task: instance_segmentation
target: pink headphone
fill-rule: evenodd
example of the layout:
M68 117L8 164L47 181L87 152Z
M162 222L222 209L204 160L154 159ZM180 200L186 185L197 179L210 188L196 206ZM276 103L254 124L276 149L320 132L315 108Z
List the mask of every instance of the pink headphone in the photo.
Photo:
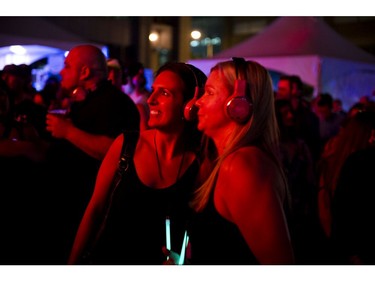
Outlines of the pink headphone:
M239 58L233 57L232 59L235 65L236 77L233 94L229 97L226 103L226 112L229 118L230 118L236 122L242 124L248 121L251 117L253 110L253 105L246 93L248 89L249 92L246 72L247 64L244 58Z

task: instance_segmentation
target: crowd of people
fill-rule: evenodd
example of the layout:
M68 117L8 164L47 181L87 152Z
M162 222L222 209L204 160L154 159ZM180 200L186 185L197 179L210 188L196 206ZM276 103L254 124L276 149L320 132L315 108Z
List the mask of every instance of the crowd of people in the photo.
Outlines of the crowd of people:
M348 210L354 198L345 197L345 202L342 198L339 206L336 201L336 189L351 172L342 170L350 154L367 149L373 146L373 141L372 137L375 132L375 102L368 97L363 97L346 112L341 108L341 99L334 99L330 93L320 93L314 98L309 101L303 91L304 87L300 77L292 76L281 76L275 95L275 106L280 132L280 154L284 169L287 175L292 201L291 213L289 217L289 225L297 263L304 264L352 264L351 258L353 254L361 256L363 249L358 247L355 253L350 253L349 244L361 243L370 248L373 243L370 239L355 242L354 235L349 239L347 235L343 233L343 222L353 215L352 219L363 222L362 217L366 217L373 213L369 205L365 205L359 213L349 215ZM360 192L359 186L363 178L357 177L352 180L347 188L356 192ZM332 235L333 229L339 223L342 227L339 234ZM347 246L343 243L339 244L336 239L344 235L347 239ZM367 234L360 232L358 237L362 235L367 238ZM365 227L365 222L362 226L356 225L357 229ZM368 263L363 256L362 264ZM366 179L372 184L367 175ZM339 217L341 222L336 221Z
M266 68L254 61L237 58L217 63L207 76L195 66L182 62L168 62L156 71L151 89L147 89L143 65L139 64L127 75L119 59L107 59L99 48L89 45L78 45L69 52L59 76L49 78L43 90L38 92L32 87L31 70L28 65L8 65L1 71L0 88L0 145L1 203L0 264L32 264L47 265L76 264L151 265L174 264L213 265L280 264L374 264L371 219L373 214L371 173L374 169L375 119L375 104L369 97L361 99L346 112L342 109L340 101L329 93L321 93L313 98L308 97L300 77L286 74L274 85Z

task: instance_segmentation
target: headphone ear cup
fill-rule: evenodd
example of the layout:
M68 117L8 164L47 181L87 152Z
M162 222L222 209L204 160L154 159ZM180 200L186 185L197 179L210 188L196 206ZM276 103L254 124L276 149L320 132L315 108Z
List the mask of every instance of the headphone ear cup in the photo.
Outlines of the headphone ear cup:
M184 118L188 121L194 121L197 117L197 113L198 109L195 104L199 94L199 87L195 87L195 91L193 99L187 102L184 108Z
M232 97L227 103L226 107L227 115L233 120L238 123L244 123L251 117L253 108L252 104L250 103L246 97Z
M233 94L230 98L226 104L226 111L228 116L233 120L238 123L244 123L252 116L253 106L246 96L246 80L236 80L235 85L235 89Z

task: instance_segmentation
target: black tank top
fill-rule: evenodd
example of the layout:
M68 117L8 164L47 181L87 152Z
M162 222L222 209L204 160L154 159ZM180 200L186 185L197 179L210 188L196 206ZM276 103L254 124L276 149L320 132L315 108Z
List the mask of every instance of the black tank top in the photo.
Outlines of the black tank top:
M106 226L93 253L92 263L97 264L108 264L115 265L119 264L128 265L161 265L165 258L162 252L162 246L166 246L165 220L168 215L170 219L171 241L172 250L178 253L180 252L187 223L191 212L188 203L192 196L194 181L198 171L198 162L194 161L181 178L174 184L166 188L160 189L155 189L144 185L139 179L134 166L134 162L132 160L129 169L115 193L106 224Z
M244 265L249 264L255 265L259 263L250 249L247 244L236 225L222 217L217 211L214 205L213 196L212 194L205 209L201 212L194 215L190 229L190 233L192 264L195 265Z

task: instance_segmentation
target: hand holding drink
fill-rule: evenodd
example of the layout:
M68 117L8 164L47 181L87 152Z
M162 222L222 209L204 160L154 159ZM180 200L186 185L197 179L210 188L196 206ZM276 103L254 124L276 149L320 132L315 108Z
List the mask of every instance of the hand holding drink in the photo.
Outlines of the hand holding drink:
M49 131L53 137L58 138L66 138L69 129L72 125L70 120L67 117L67 109L50 109L46 117L46 127L47 131Z
M55 108L57 109L52 109L48 110L48 113L51 114L57 115L63 117L67 115L67 111L69 110L65 109L59 109Z

